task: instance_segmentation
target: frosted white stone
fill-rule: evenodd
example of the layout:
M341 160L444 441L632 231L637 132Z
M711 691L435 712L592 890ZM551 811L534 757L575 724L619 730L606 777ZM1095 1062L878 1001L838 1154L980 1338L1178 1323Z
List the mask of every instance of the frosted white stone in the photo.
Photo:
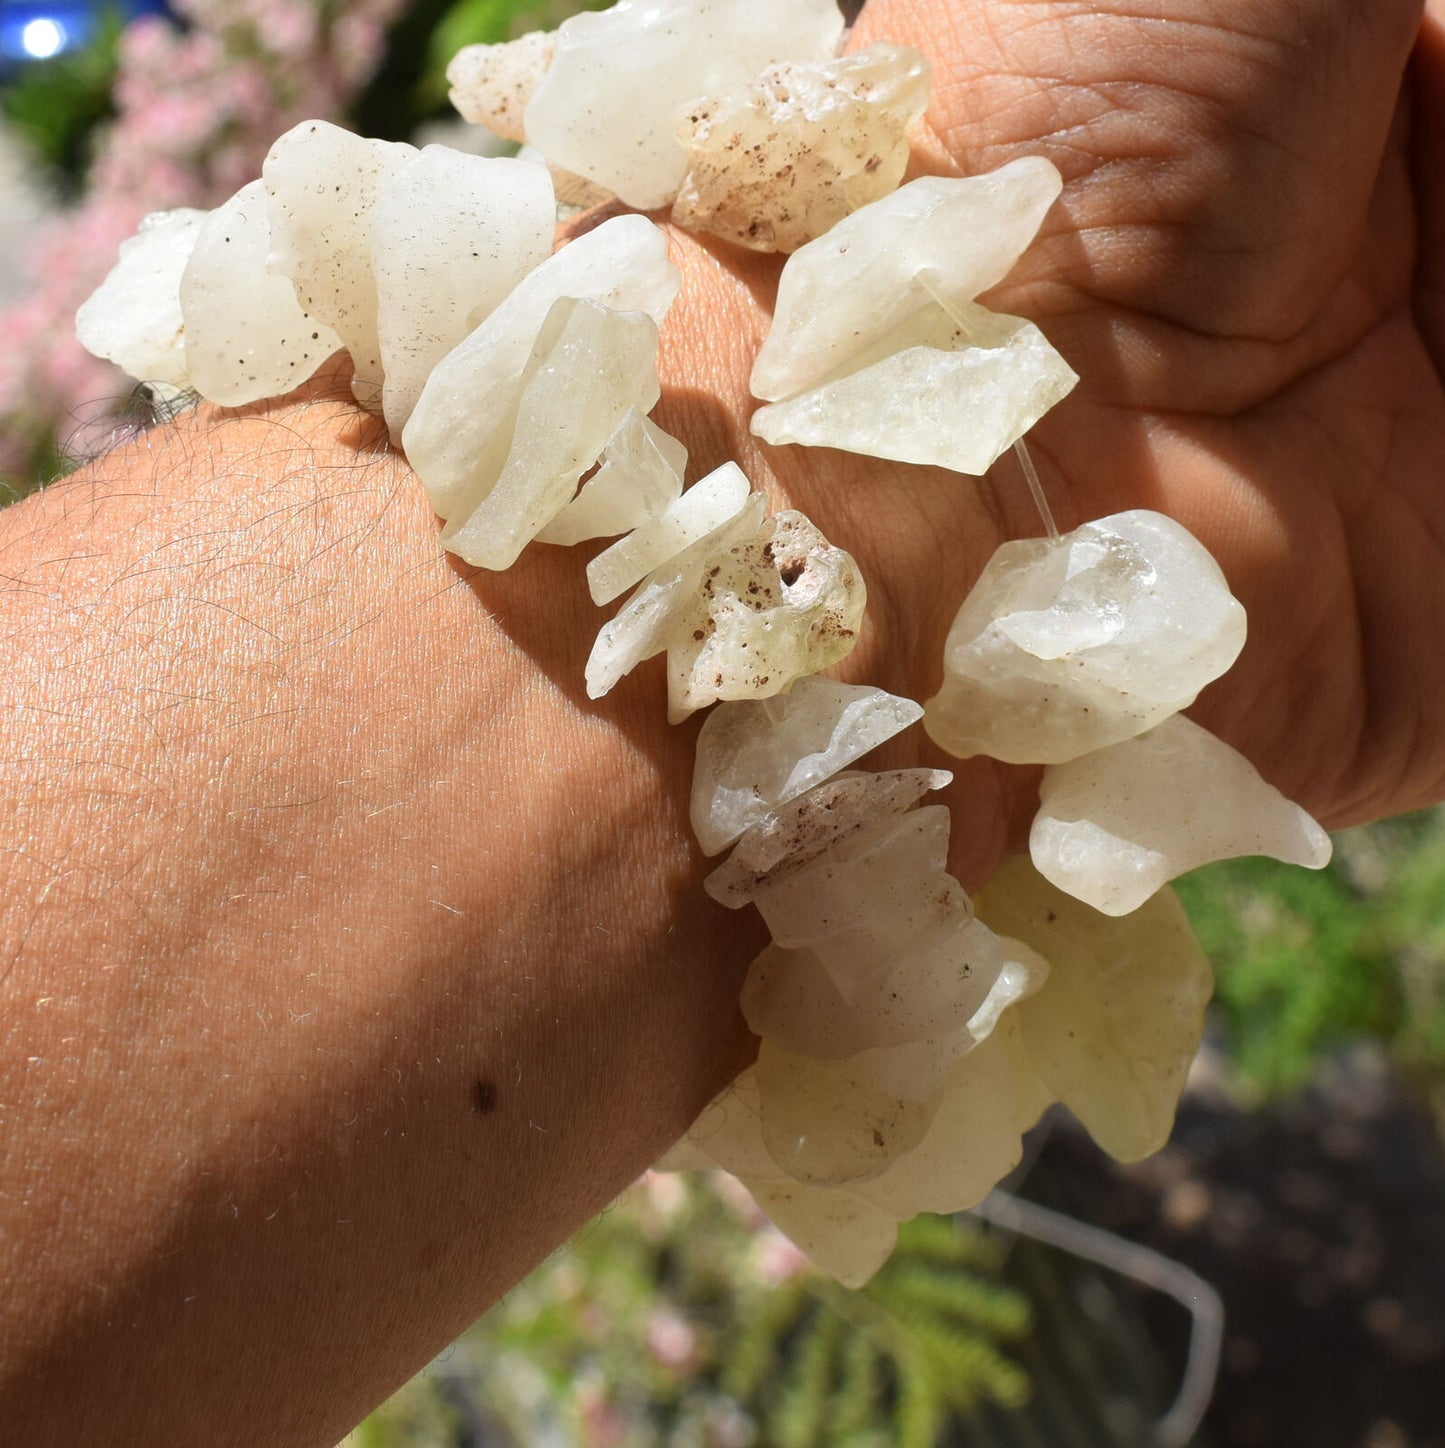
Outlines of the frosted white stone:
M921 1141L937 1109L940 1093L920 1099L904 1099L886 1093L873 1076L885 1052L870 1052L839 1061L822 1061L787 1051L766 1037L760 1044L756 1070L759 1090L761 1129L766 1148L788 1178L813 1185L849 1186L879 1175L895 1159Z
M540 80L551 63L555 38L553 32L533 31L507 43L469 45L458 51L446 68L450 102L466 121L486 127L499 137L518 142L527 141L522 115Z
M902 178L909 155L908 132L927 108L930 72L920 51L878 43L860 53L809 63L787 62L767 68L754 82L690 101L678 114L675 137L687 153L688 170L673 208L673 221L761 251L791 251L819 236L851 212L891 192Z
M890 815L903 813L926 793L945 787L953 778L948 772L928 769L909 769L884 772L842 774L789 801L743 835L730 857L708 876L703 886L714 899L731 908L742 908L764 887L774 888L824 851Z
M747 478L737 464L729 462L714 470L671 503L664 512L594 557L587 566L589 588L594 604L605 605L737 514L752 490Z
M921 705L871 686L846 684L817 676L799 679L788 693L767 702L741 700L720 704L706 719L698 738L691 801L691 821L700 846L707 855L717 854L778 806L831 776L922 717Z
M799 249L788 260L780 279L772 327L756 359L750 383L753 394L770 402L793 396L846 367L848 360L936 302L914 279L926 271L935 290L951 304L968 302L1003 279L1032 238L1062 186L1058 171L1043 157L1023 157L987 175L969 178L921 177L840 221L827 234Z
M512 158L472 156L443 146L429 145L412 157L383 185L370 218L370 244L377 295L377 333L384 380L382 411L394 440L398 441L432 368L476 327L551 250L556 210L550 178L544 169Z
M660 325L680 285L680 276L668 260L663 233L644 217L619 215L573 241L535 268L474 331L446 355L431 373L402 436L406 456L426 487L433 506L443 519L476 507L492 489L509 452L524 370L543 323L555 302L563 297L588 298L616 310L645 312Z
M262 166L272 244L270 269L290 279L304 312L336 330L355 367L352 390L358 402L374 412L381 409L383 367L377 330L377 287L371 259L371 214L385 185L417 151L411 145L363 138L324 121L310 120L293 127L274 142Z
M866 588L855 562L846 551L832 546L802 513L789 510L770 515L753 536L715 554L704 571L697 596L681 617L679 634L668 648L669 720L674 723L717 701L767 697L787 690L797 679L823 671L844 658L856 644L866 602Z
M1116 919L1104 916L1054 887L1023 856L1007 862L976 900L980 915L999 933L1025 941L1049 960L1048 983L1004 1015L1004 1025L1015 1021L1027 1060L1013 1063L1016 1089L1034 1096L1030 1109L1050 1094L1065 1102L1103 1149L1128 1162L1160 1150L1169 1137L1177 1102L1202 1032L1213 975L1177 899L1167 886L1131 915ZM1043 1082L1029 1086L1031 1073Z
M819 384L794 397L758 409L751 420L751 431L770 443L836 447L857 453L980 475L1077 383L1077 376L1032 322L961 302L946 312L937 306L920 311L852 357Z
M470 563L498 571L511 566L528 542L571 501L582 473L592 466L630 409L650 410L660 396L656 372L657 326L647 313L615 311L595 301L563 297L554 304L543 325L523 374L509 451L494 485L473 509L455 511L440 536L444 546Z
M606 187L629 205L644 210L666 205L676 194L687 167L687 157L673 135L674 112L691 99L752 80L765 67L778 61L825 59L834 53L842 32L842 18L833 0L621 0L605 12L575 14L557 29L552 63L537 85L524 115L525 135L550 161Z
M184 368L195 390L210 401L236 407L287 393L307 379L342 343L332 328L306 315L289 280L268 270L271 242L264 183L259 179L246 185L204 219L180 282L180 308L185 319Z
M185 364L185 339L180 297L181 280L207 212L188 208L147 215L136 235L121 243L118 260L98 289L81 305L76 316L76 333L83 346L95 355L113 362L134 378L178 389L189 385Z
M961 758L981 752L1009 762L1059 763L1141 733L1190 704L1203 686L1230 668L1244 643L1245 616L1212 556L1185 528L1162 514L1139 509L1087 523L1055 544L1043 539L1016 540L1000 546L961 607L945 644L943 685L925 705L925 729L940 746Z
M583 485L575 498L537 535L540 542L569 546L593 538L613 536L641 526L661 514L681 493L687 455L685 446L633 407L629 411L603 451L599 469Z
M610 622L600 630L586 665L588 697L600 698L639 663L672 646L678 638L685 612L695 606L705 567L716 553L754 535L762 522L765 509L764 495L750 493L737 513L648 576Z
M1210 861L1244 855L1265 855L1312 869L1322 868L1332 855L1330 838L1309 815L1266 782L1242 755L1184 716L1177 716L1139 737L1045 770L1040 790L1041 805L1030 834L1030 853L1039 871L1055 885L1108 915L1123 915L1136 909L1167 881Z

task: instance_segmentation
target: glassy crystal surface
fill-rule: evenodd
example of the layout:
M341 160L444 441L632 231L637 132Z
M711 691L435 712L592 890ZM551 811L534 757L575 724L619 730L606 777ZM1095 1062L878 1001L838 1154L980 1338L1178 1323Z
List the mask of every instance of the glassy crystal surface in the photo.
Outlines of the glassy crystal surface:
M1267 783L1241 754L1187 718L1177 715L1142 736L1046 769L1040 788L1041 804L1030 834L1030 852L1037 869L1057 886L1108 915L1123 915L1137 909L1167 881L1211 861L1245 855L1264 855L1309 868L1322 868L1332 855L1330 838L1305 811Z
M1139 509L1087 523L1054 543L1044 539L1017 540L1000 546L959 610L945 644L943 687L925 706L925 729L941 747L963 758L980 752L1013 763L1066 761L1145 731L1190 704L1202 687L1229 668L1245 642L1245 616L1212 556L1186 529L1165 515Z
M908 133L928 105L929 72L921 53L910 48L879 44L849 56L806 63L789 62L769 67L752 83L690 101L677 115L676 138L687 154L688 170L673 208L673 221L756 250L791 251L821 235L852 212L897 188L909 158Z
M386 183L418 152L411 145L364 138L326 122L313 119L290 129L274 143L262 166L271 239L270 268L291 280L303 311L334 329L349 353L355 370L351 388L358 402L372 411L380 412L384 374L377 328L377 284L371 260L371 215Z
M467 45L458 51L446 68L450 102L466 121L484 126L503 139L525 143L524 111L552 59L555 37L552 31L533 31L507 43Z
M691 806L693 830L705 854L715 855L779 805L844 768L921 717L922 706L872 686L847 684L815 676L799 679L788 693L769 701L736 701L719 704L709 715L698 737Z

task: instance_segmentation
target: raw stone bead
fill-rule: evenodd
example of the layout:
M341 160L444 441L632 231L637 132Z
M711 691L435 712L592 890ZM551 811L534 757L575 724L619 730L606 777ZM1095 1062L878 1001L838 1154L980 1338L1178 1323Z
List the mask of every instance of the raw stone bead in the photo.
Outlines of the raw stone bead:
M1033 323L962 301L942 310L924 297L926 307L856 354L817 385L794 397L757 409L750 429L769 443L835 447L856 453L979 475L1074 387L1078 377Z
M408 144L363 138L324 121L311 120L291 128L274 143L261 167L268 199L268 219L272 243L270 269L289 278L304 312L333 328L350 354L354 369L352 392L358 402L373 412L380 412L384 374L377 328L377 286L371 258L371 215L384 186L418 151Z
M987 175L969 178L921 177L840 221L825 235L794 252L781 273L771 330L756 358L751 377L752 394L769 402L795 396L848 366L851 359L936 302L914 279L926 272L935 291L951 304L970 302L1003 279L1034 236L1063 184L1056 169L1042 157L1023 157Z
M1165 887L1131 915L1113 920L1055 888L1037 872L1025 856L1008 861L976 899L979 916L1002 935L1024 941L1050 962L1048 985L1004 1016L1015 1021L1029 1063L1050 1093L1068 1106L1102 1148L1121 1161L1136 1161L1162 1148L1171 1132L1176 1105L1200 1040L1213 973L1175 896Z
M81 305L76 316L76 332L83 346L92 354L113 362L134 378L178 390L186 387L184 326L180 301L181 281L207 213L200 210L185 208L145 216L136 235L120 243L119 258L99 288Z
M458 51L446 68L450 103L467 122L484 126L502 139L525 143L524 111L543 75L551 63L555 40L554 32L534 31L506 43L469 45Z
M1046 769L1040 787L1041 804L1029 837L1033 863L1050 882L1105 914L1116 916L1134 911L1169 880L1211 861L1245 855L1264 855L1316 870L1329 862L1332 847L1327 833L1303 810L1266 782L1242 755L1187 718L1178 715L1142 736Z
M540 542L567 546L598 537L612 536L637 528L663 513L680 496L687 457L686 447L635 408L631 408L604 449L597 472L585 482L575 498L537 535Z
M774 888L830 847L891 815L904 813L926 793L945 787L953 777L948 772L928 769L909 769L875 773L841 774L788 802L743 835L730 857L707 877L703 886L711 897L729 908L742 908L764 888Z
M657 326L645 312L617 312L594 301L563 297L553 304L522 376L510 448L495 484L471 511L455 511L441 534L442 545L472 564L495 570L510 568L528 542L571 501L582 473L592 466L630 409L650 410L660 396L656 372Z
M687 169L686 155L673 136L674 116L679 107L697 97L752 80L766 65L785 60L820 60L834 55L844 21L833 0L621 0L606 11L574 15L557 28L553 60L534 91L523 118L526 136L550 161L609 189L630 206L647 211L671 202Z
M921 718L921 705L871 686L847 684L816 676L799 679L788 693L763 701L724 702L711 712L698 736L691 802L692 826L705 855L716 855L776 807L829 777Z
M550 178L544 168L514 159L475 156L432 144L407 161L382 188L369 223L372 264L377 290L377 332L384 376L383 413L393 438L397 442L432 369L495 308L550 252L557 213Z
M1190 704L1203 686L1230 668L1245 642L1245 615L1209 552L1174 519L1137 509L1085 524L1054 543L1044 539L1017 540L1000 546L959 610L945 644L943 687L925 706L925 728L937 744L960 758L982 753L1013 763L1060 763L1139 734Z
M290 280L268 269L271 241L264 183L259 179L244 186L204 220L180 283L180 303L185 322L185 371L198 394L224 406L240 406L287 393L306 380L343 344L332 328L311 317L302 309Z
M643 216L614 216L537 265L484 321L436 365L402 434L406 456L425 486L435 511L444 519L477 506L495 484L511 448L524 368L551 307L562 297L586 298L620 311L643 311L660 325L680 285L680 275L668 260L664 234Z
M896 189L909 157L908 133L927 107L930 74L920 51L879 43L857 54L810 63L785 63L768 68L754 82L692 101L679 113L675 136L687 153L689 169L673 208L673 222L756 250L790 252L822 234L853 211Z
M715 554L703 572L699 592L682 613L680 635L668 649L669 718L672 723L719 700L761 698L787 690L797 679L822 671L843 659L856 644L866 604L866 588L851 554L830 544L803 514L789 510L770 515L753 536Z

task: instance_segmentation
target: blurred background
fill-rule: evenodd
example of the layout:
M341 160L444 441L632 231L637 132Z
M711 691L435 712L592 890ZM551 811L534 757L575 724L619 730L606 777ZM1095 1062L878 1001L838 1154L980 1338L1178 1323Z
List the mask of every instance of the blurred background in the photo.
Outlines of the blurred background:
M1126 1169L1107 1160L1065 1117L1042 1122L1008 1191L984 1215L917 1219L876 1281L852 1293L816 1275L729 1177L647 1176L347 1439L352 1448L929 1448L933 1444L1039 1448L1445 1448L1445 813L1430 812L1339 835L1335 863L1317 875L1255 860L1219 864L1180 882L1180 892L1217 971L1217 1000L1172 1143L1158 1158ZM271 140L298 119L323 116L390 139L460 138L446 106L445 63L460 46L554 26L578 5L559 0L208 0L93 5L47 0L0 0L0 505L23 495L155 414L150 398L74 342L73 315L147 211L215 204L256 175Z

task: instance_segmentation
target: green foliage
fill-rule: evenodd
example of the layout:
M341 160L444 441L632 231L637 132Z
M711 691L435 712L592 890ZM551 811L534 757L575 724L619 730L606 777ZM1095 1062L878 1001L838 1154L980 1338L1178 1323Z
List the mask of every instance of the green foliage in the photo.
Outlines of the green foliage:
M924 1217L903 1227L896 1255L864 1289L855 1293L814 1272L773 1230L740 1205L735 1185L715 1190L706 1179L663 1178L640 1186L546 1264L455 1346L452 1367L475 1374L477 1405L493 1425L505 1425L515 1442L606 1443L622 1448L711 1448L931 1448L946 1423L987 1401L1015 1405L1027 1395L1026 1375L1004 1352L1030 1330L1027 1302L997 1279L1001 1262L989 1237L950 1219ZM451 1443L444 1413L421 1399L439 1386L436 1366L359 1429L351 1448L440 1448Z
M1229 860L1193 873L1175 884L1217 973L1217 1002L1227 1028L1230 1055L1244 1080L1263 1093L1291 1089L1305 1083L1322 1057L1350 1038L1368 1036L1383 1042L1400 1064L1422 1076L1433 1090L1445 1081L1445 923L1440 906L1445 896L1445 814L1426 813L1337 835L1337 859L1323 872L1307 872L1264 859Z
M96 127L112 115L111 89L117 67L117 46L123 22L118 11L107 7L98 14L93 33L85 45L53 59L29 63L12 84L0 90L0 111L9 127L45 167L58 190L73 197L78 191L90 158L91 138Z

